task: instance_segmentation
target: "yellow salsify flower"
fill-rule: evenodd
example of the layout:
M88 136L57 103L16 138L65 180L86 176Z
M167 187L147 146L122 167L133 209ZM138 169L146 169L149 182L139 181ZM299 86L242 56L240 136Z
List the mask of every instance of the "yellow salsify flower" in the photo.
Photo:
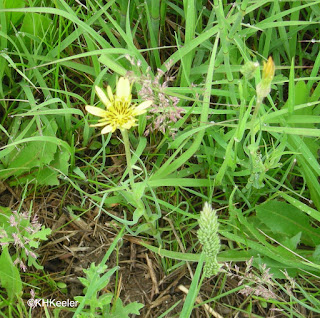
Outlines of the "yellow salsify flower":
M263 63L262 80L267 81L269 82L267 83L271 83L271 82L274 77L275 71L275 65L273 60L271 56L270 56L267 61L267 62L268 63L264 62Z
M152 102L151 100L145 101L138 105L130 103L132 98L130 82L127 78L121 77L118 81L116 87L116 93L114 96L110 86L107 87L108 97L101 88L95 85L95 90L99 98L106 108L104 111L102 108L87 105L84 109L91 114L101 117L97 124L91 126L93 127L104 127L101 132L103 134L113 132L117 129L123 130L127 130L134 126L136 126L137 116L145 113L147 108L151 106Z
M271 83L274 77L275 71L275 65L273 60L271 56L267 59L267 63L263 62L264 63L262 73L262 78L259 84L257 85L256 90L258 98L258 100L262 102L263 99L270 93L271 89Z

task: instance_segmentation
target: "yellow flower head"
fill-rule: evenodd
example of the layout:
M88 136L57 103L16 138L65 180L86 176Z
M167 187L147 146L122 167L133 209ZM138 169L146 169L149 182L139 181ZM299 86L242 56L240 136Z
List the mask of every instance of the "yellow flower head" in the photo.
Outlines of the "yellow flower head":
M113 132L117 129L123 130L128 129L136 125L137 116L145 113L147 108L151 106L152 102L151 100L145 101L138 105L130 103L132 98L130 83L127 78L122 77L117 81L116 91L116 95L113 95L110 85L107 88L108 97L102 89L97 86L96 85L95 90L102 103L105 105L106 109L104 110L98 107L90 106L88 105L85 107L86 111L93 115L101 117L96 125L91 125L95 127L104 127L101 132L103 134Z
M271 82L274 77L275 71L275 65L273 60L271 56L270 56L267 61L267 62L268 63L264 62L263 63L262 80L267 81L269 82L267 83L271 83Z
M262 73L262 78L259 84L257 85L256 90L259 100L263 101L261 100L264 98L270 93L271 89L271 83L274 77L275 71L275 65L273 60L271 56L268 59L267 63L263 62L264 63Z

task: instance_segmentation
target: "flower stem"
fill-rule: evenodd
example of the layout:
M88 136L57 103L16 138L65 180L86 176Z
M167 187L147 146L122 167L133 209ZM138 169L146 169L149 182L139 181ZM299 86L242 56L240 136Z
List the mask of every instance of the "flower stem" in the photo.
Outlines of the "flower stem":
M134 176L132 167L131 162L130 141L129 143L128 131L126 129L122 129L119 131L121 131L125 148L125 152L126 156L127 165L129 173L129 176L131 188L133 191L134 185Z
M255 142L255 132L256 120L262 103L262 99L263 100L259 95L258 98L252 117L251 122L251 144L254 144Z
M119 130L121 131L125 148L125 152L126 156L127 164L129 175L129 179L131 190L133 194L135 198L135 190L134 175L131 162L130 141L129 142L128 130L124 129ZM137 209L139 209L143 210L143 215L148 224L150 228L151 233L156 236L157 234L156 227L155 229L154 221L150 220L150 218L147 211L146 212L145 206L141 198L142 197L136 197L136 199L134 205Z

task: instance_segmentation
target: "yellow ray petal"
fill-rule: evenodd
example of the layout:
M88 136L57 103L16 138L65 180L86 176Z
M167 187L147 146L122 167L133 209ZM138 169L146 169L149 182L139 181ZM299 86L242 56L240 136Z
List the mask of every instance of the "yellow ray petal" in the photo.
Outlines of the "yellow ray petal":
M106 126L106 122L102 122L100 123L95 124L89 126L91 127L99 127Z
M116 93L117 97L122 97L126 98L130 97L131 93L131 89L129 80L127 78L121 77L118 81L116 89Z
M114 99L111 87L109 85L107 88L107 91L110 101L113 101Z
M108 98L104 92L100 87L96 86L95 85L95 89L96 93L103 104L107 107L110 105L110 102Z
M106 111L100 108L92 106L86 105L85 107L86 111L93 115L101 117L105 117L107 113Z
M104 127L101 132L101 134L105 134L108 133L113 132L115 131L115 127L114 129L111 125L107 125L109 126Z
M139 115L145 113L147 108L151 106L153 102L154 101L148 100L143 102L135 108L135 111L134 111L136 115Z

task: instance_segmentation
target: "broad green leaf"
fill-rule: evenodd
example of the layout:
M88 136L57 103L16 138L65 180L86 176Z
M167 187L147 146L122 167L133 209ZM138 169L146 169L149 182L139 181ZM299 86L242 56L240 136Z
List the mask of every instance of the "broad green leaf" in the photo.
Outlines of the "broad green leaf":
M286 200L294 206L305 213L310 216L316 220L320 222L320 212L316 210L297 200L283 192L280 192L280 195Z
M37 37L42 38L45 34L52 23L52 20L48 17L44 15L36 13L28 13L30 14L26 14L23 20L23 22L20 30L23 32L31 34Z
M12 300L16 297L18 297L22 295L22 284L19 272L18 270L13 263L7 247L3 247L2 252L0 258L0 276L1 286L6 289L8 296L9 299Z
M274 200L263 204L256 207L257 215L260 221L267 225L271 231L275 233L279 233L291 238L301 232L302 233L301 240L304 243L312 246L320 244L320 233L319 229L312 228L309 223L309 219L307 215L295 207L291 205L284 202Z
M301 239L301 237L302 233L300 232L294 236L290 238L285 240L282 244L287 247L291 250L296 250L299 243L300 243Z
M58 176L60 172L65 175L67 175L69 166L70 152L65 148L58 148L58 144L54 142L49 142L47 138L56 138L57 124L53 119L47 122L47 124L41 131L34 134L29 133L37 128L34 123L30 126L30 130L26 133L26 137L33 136L25 139L30 141L17 146L4 157L3 161L8 163L5 169L0 170L0 176L3 178L7 178L13 175L20 176L19 182L36 181L40 184L45 185L58 185L59 183ZM28 174L24 174L27 172L31 172Z
M47 166L46 166L42 169L40 169L38 173L34 174L36 178L38 183L42 185L47 185L51 186L55 185L59 185L59 182L58 177L60 173L59 171L65 175L68 175L68 171L70 155L69 154L65 149L60 149L62 150L56 152L54 156L54 160Z
M0 227L2 227L8 222L9 218L12 213L10 208L4 207L0 207Z
M251 249L252 253L259 255L263 255L264 257L268 257L280 263L283 265L282 269L294 268L298 268L309 271L314 271L314 270L318 272L320 269L319 265L311 262L307 262L301 261L293 253L288 251L283 248L279 254L279 249L268 243L264 241L262 241L263 244L257 242L249 239L242 236L232 234L231 232L225 231L220 231L221 234L227 238L230 239L239 244L243 244ZM255 233L255 229L251 228L250 231L256 235L260 234L262 240L264 238L262 234L258 233Z
M6 15L7 28L8 30L12 30L13 26L16 27L20 22L24 14L25 13L19 12L6 12L5 17ZM3 7L7 9L14 8L24 8L26 4L27 3L23 0L4 0L3 4L5 5Z
M139 310L144 307L144 305L136 302L133 302L129 304L126 306L124 306L120 298L117 298L117 299L114 305L113 304L114 311L107 317L114 318L129 318L130 316L130 314L140 315L140 314Z
M39 239L42 240L48 240L47 235L48 237L51 233L51 229L50 228L46 228L43 224L42 227L40 231L36 232L33 236L33 238Z
M273 276L273 278L280 279L286 279L285 275L283 273L284 268L284 264L281 263L273 259L266 256L262 256L258 253L254 258L253 264L257 267L265 266L270 269L270 272ZM298 268L288 267L284 269L287 271L286 272L291 276L289 277L296 277L298 273Z

